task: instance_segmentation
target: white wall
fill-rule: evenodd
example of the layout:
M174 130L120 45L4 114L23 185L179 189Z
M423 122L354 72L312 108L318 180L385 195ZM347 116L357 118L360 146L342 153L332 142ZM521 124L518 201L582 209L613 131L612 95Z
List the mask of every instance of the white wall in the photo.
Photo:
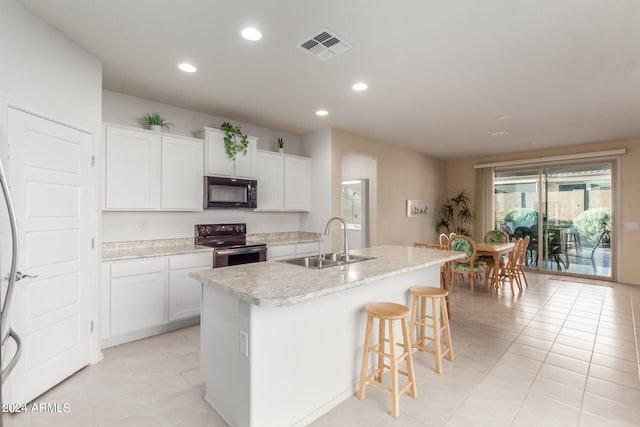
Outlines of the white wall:
M437 238L435 231L435 216L406 218L406 199L414 199L431 201L432 207L445 196L444 162L434 159L410 149L380 142L337 129L332 129L331 137L333 165L337 165L338 169L333 171L331 180L333 188L339 188L343 177L341 167L344 157L355 154L376 160L376 188L370 188L372 208L370 212L370 245L396 244L411 245L413 241L435 242ZM341 212L341 194L332 193L332 208L335 215Z
M97 59L33 14L16 0L0 0L0 152L8 181L11 186L11 164L8 158L7 123L8 106L17 107L26 111L55 120L93 134L96 148L101 124L101 105L102 65ZM2 223L0 239L1 270L3 276L8 268L9 257L8 220L3 205L0 219ZM98 225L94 231L98 235ZM89 219L95 222L97 217Z
M300 221L301 229L305 231L310 231L323 233L327 221L331 216L331 196L332 192L331 179L332 162L331 155L331 133L330 129L322 130L302 135L301 138L301 155L312 158L311 165L311 211L301 215ZM325 243L325 249L330 248L330 242L328 237Z
M81 128L97 135L101 124L101 106L102 66L100 61L33 14L16 0L1 0L0 5L0 103L2 107L0 118L0 147L6 151L6 126L7 120L6 105L17 106L38 114Z
M250 210L236 209L209 209L202 212L103 212L102 216L103 234L103 242L181 238L194 238L194 225L212 223L246 223L248 233L262 233L286 231L305 230L299 226L298 213L282 213L254 212Z
M102 242L180 238L194 238L194 225L208 223L229 223L234 222L247 223L248 233L260 233L301 230L306 231L315 231L300 226L300 216L306 214L256 212L246 209L209 209L202 212L102 212ZM215 116L205 114L120 93L104 90L103 95L103 122L143 128L142 116L149 112L160 112L167 120L173 124L167 132L180 135L190 136L204 126L217 127L224 121L228 120L242 128L243 132L260 138L258 142L258 148L273 151L278 137L283 137L285 144L285 152L299 155L300 141L299 136Z

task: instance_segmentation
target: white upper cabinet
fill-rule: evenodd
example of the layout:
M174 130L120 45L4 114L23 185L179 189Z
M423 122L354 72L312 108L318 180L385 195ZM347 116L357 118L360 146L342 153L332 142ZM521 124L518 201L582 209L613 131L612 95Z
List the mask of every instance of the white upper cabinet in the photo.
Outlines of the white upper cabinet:
M310 211L310 183L311 176L310 172L311 162L309 158L276 153L258 150L256 156L257 164L256 168L258 185L258 191L257 210L268 211Z
M173 210L194 211L203 210L203 140L159 133L144 130L113 126L106 126L104 133L105 160L104 177L105 210Z
M284 206L284 158L281 154L259 151L256 156L257 162L257 180L258 184L257 191L257 210L282 210Z
M187 139L171 136L162 136L162 175L161 208L171 210L201 210L203 206L203 164L202 160L203 144L201 140Z
M235 177L249 179L256 179L255 159L258 139L259 138L248 136L249 143L246 154L238 153L235 160L229 159L225 150L224 137L225 133L218 129L205 127L203 131L205 142L205 174L208 176L220 176Z
M298 157L286 156L284 164L284 210L305 211L310 211L310 182L311 177L310 170L311 165L310 159Z
M107 127L105 131L105 209L154 209L160 207L161 191L160 183L161 163L161 146L159 134L137 130Z

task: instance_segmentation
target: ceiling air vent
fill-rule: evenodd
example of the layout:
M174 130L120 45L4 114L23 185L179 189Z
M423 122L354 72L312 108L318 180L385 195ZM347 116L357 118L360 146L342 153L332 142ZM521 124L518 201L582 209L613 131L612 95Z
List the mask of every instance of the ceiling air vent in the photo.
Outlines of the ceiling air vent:
M299 46L314 56L324 61L351 48L351 46L334 33L327 29L323 29L318 33L300 43Z

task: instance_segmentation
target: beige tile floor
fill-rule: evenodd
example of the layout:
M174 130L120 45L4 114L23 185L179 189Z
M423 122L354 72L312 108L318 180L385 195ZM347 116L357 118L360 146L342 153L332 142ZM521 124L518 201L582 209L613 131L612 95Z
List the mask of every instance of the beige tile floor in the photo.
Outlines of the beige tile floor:
M366 399L361 401L353 396L313 423L312 427L461 426L640 426L640 391L637 337L640 327L636 319L640 310L640 287L582 285L543 275L530 274L530 287L521 295L512 296L508 290L499 296L479 292L471 298L468 289L458 288L451 295L452 327L455 362L445 361L442 375L435 374L433 356L415 352L418 392L417 400L403 395L400 404L400 418L390 416L390 400L384 392L368 386ZM46 414L32 413L4 416L5 427L40 426L225 426L223 422L202 399L203 385L199 375L199 327L193 327L104 350L104 360L81 371L36 400L40 402L67 402L72 406L69 414Z

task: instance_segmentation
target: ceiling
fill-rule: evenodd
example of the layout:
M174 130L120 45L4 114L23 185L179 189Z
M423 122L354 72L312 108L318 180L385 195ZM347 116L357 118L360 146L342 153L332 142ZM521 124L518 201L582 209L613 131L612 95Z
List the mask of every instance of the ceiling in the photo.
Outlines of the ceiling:
M28 7L103 62L103 88L210 114L296 134L334 127L388 143L409 147L442 159L522 152L534 149L640 137L640 2L633 0L405 0L378 2L367 0L325 0L317 2L296 0L154 0L21 0ZM321 61L298 46L327 27L353 47L329 60ZM246 25L260 29L264 37L256 43L245 40L238 34ZM199 71L190 75L177 69L180 62L191 62ZM361 80L370 86L365 92L355 92L350 87ZM330 115L321 118L315 115L317 109L326 109Z

